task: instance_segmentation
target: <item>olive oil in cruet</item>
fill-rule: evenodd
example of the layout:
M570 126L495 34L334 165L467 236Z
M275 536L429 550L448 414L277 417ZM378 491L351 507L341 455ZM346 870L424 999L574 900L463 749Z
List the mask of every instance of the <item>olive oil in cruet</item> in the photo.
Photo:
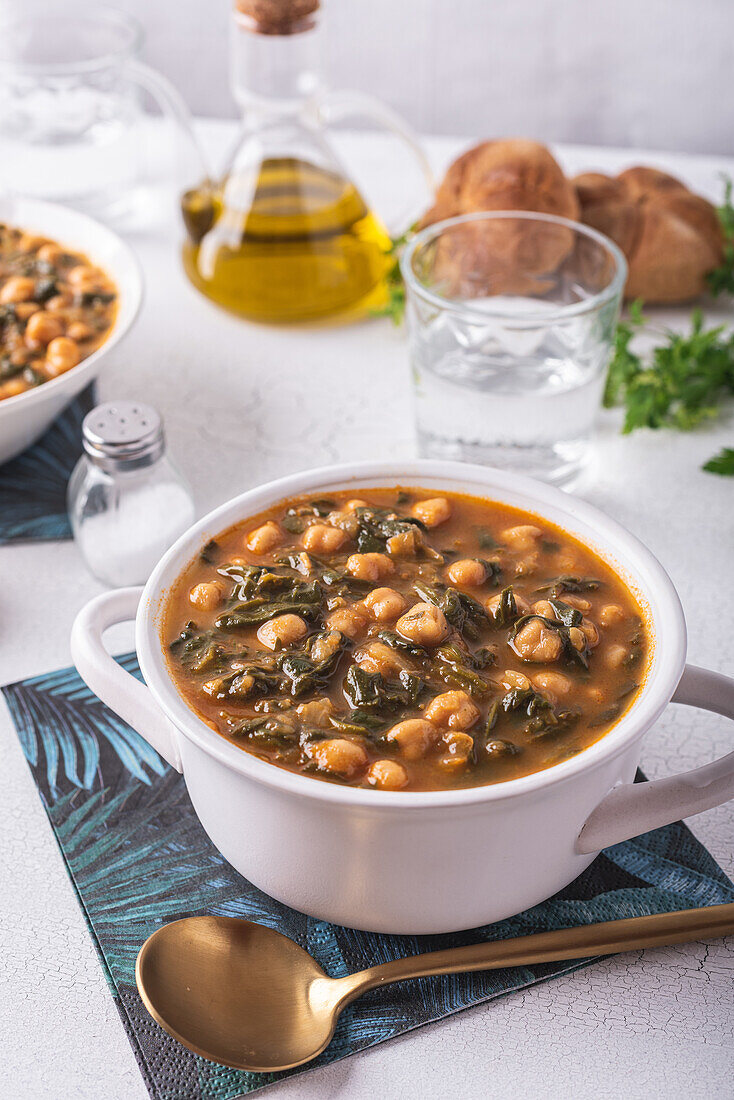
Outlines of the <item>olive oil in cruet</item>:
M184 267L191 282L214 302L249 319L265 322L288 322L359 316L379 307L386 299L385 277L389 264L390 236L340 165L326 137L322 108L326 98L318 71L318 0L235 0L232 31L232 88L243 115L235 147L221 180L203 182L182 196L182 212L187 234L183 252ZM390 119L387 124L417 148L408 135ZM363 100L358 106L359 113L365 113ZM378 113L384 125L386 110Z

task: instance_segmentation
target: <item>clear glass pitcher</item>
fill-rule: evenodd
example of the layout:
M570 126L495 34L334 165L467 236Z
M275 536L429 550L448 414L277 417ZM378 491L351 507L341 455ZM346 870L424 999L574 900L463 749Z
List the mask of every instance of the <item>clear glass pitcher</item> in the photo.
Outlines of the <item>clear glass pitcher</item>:
M380 219L368 206L338 158L326 132L330 125L350 117L368 118L399 137L417 160L431 188L431 173L420 145L403 121L377 100L359 93L326 91L320 73L319 0L236 0L232 22L231 83L242 117L237 139L220 178L207 180L183 195L182 210L187 233L183 262L189 278L204 294L226 308L251 319L268 322L300 321L363 313L379 304L385 295L384 282L390 239Z
M138 60L143 40L142 28L131 16L93 3L65 4L45 1L0 17L0 190L8 193L60 201L108 222L123 225L131 216L150 170L143 158L141 89L154 99L163 114L176 123L175 151L191 173L190 160L201 164L192 135L188 111L178 92L164 77ZM180 158L174 170L184 170Z

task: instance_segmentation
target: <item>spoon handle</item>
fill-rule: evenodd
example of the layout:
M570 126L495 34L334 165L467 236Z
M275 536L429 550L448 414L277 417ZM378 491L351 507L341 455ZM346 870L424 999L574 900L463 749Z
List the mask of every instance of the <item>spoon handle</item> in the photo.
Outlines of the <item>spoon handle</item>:
M369 989L410 978L509 967L616 953L645 948L719 937L734 933L734 902L720 905L610 921L449 949L396 960L337 980L344 990L343 1004Z

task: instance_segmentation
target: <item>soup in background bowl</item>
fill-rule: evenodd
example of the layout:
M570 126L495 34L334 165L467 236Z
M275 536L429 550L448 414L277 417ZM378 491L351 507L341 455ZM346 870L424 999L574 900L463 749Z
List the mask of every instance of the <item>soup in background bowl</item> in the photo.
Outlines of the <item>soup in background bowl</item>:
M184 571L167 599L162 636L173 678L188 704L216 731L262 759L309 776L359 786L393 790L436 790L495 783L528 775L572 757L603 736L634 701L646 674L649 645L642 609L625 583L597 554L547 520L508 505L455 493L435 494L417 487L334 492L327 499L304 496L283 502L216 536Z

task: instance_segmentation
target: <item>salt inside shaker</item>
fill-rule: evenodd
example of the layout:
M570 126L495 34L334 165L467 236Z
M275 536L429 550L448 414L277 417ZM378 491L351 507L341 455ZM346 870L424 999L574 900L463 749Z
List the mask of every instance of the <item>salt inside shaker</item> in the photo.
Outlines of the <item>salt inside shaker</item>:
M97 406L85 416L82 427L84 453L73 471L68 488L68 510L74 537L90 571L101 581L114 587L144 583L161 555L194 520L194 504L189 487L166 455L162 420L156 410L149 405L134 401L116 401Z

